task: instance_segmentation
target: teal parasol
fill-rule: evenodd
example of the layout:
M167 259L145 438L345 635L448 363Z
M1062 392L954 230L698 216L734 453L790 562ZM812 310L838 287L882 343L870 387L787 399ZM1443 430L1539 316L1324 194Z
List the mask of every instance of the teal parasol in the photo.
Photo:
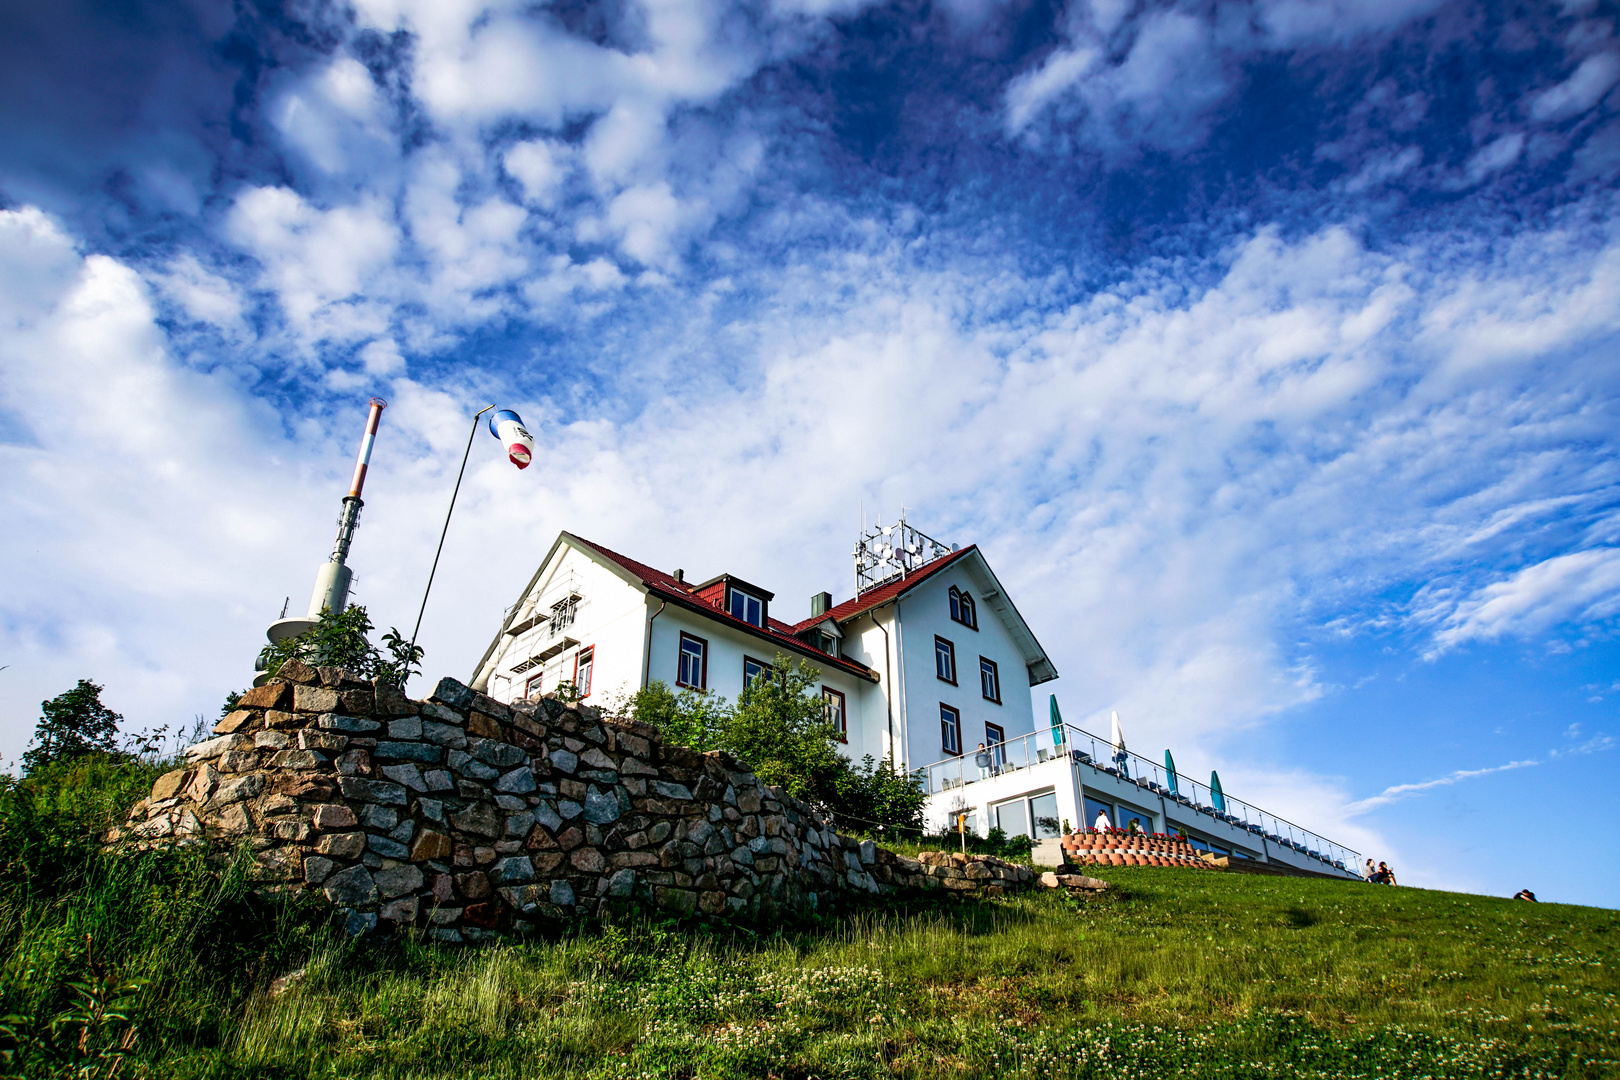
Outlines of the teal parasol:
M1226 805L1220 779L1217 772L1212 770L1210 788L1213 807L1218 813L1226 814Z

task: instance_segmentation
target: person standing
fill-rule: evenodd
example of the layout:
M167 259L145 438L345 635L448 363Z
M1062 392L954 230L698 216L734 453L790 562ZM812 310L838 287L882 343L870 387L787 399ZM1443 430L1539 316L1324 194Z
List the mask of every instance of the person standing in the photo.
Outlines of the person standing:
M975 763L979 771L979 779L985 779L990 775L992 764L992 756L984 743L980 741L975 756Z
M1106 832L1112 827L1106 811L1100 810L1093 827L1097 832Z

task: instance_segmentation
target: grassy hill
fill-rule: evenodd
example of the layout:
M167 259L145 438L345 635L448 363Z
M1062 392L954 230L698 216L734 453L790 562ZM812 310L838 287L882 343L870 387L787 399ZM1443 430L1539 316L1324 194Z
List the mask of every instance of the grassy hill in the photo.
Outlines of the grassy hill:
M553 942L458 954L411 950L358 971L348 948L323 953L293 993L253 1000L215 1062L246 1075L718 1077L950 1076L1205 1077L1599 1077L1620 1075L1616 912L1317 880L1277 879L1187 870L1121 869L1111 874L1118 892L1084 903L1051 893L925 912L867 911L822 929L763 939L634 926ZM199 1057L179 1074L209 1072Z
M0 791L0 1013L0 1048L26 1051L3 1075L121 1077L1021 1077L1620 1077L1620 986L1615 967L1620 912L1313 879L1272 878L1196 870L1117 868L1104 873L1118 887L1089 902L1046 891L992 902L872 906L811 925L726 930L643 920L576 928L560 939L473 949L357 945L329 931L320 902L265 900L237 870L221 874L191 851L113 857L92 844L88 826L127 800L113 777L77 777L55 789ZM94 1020L78 1052L76 1018ZM272 981L302 969L284 990Z

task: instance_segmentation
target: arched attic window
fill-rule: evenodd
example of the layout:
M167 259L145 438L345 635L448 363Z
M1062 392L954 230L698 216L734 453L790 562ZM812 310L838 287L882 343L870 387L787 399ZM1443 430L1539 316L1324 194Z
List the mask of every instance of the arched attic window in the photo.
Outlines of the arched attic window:
M973 596L953 585L949 590L950 615L953 620L971 628L977 630L976 608Z

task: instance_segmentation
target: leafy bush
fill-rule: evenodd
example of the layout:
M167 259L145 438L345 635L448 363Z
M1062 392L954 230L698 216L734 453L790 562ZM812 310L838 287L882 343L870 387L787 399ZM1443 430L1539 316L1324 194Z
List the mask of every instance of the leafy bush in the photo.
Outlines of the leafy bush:
M757 677L734 704L708 692L686 689L676 692L657 680L610 708L661 728L667 742L703 752L722 748L747 764L763 782L780 787L829 813L841 827L861 831L878 828L918 829L925 795L919 776L902 773L886 761L876 762L869 754L857 766L841 754L842 734L828 720L819 690L821 670L779 654L770 674Z
M258 668L274 676L287 660L295 658L311 666L334 666L344 668L363 678L386 681L402 687L412 675L419 673L424 650L405 639L395 627L382 636L386 657L367 637L373 626L364 605L352 605L337 613L324 608L316 626L303 633L266 646L259 655Z

